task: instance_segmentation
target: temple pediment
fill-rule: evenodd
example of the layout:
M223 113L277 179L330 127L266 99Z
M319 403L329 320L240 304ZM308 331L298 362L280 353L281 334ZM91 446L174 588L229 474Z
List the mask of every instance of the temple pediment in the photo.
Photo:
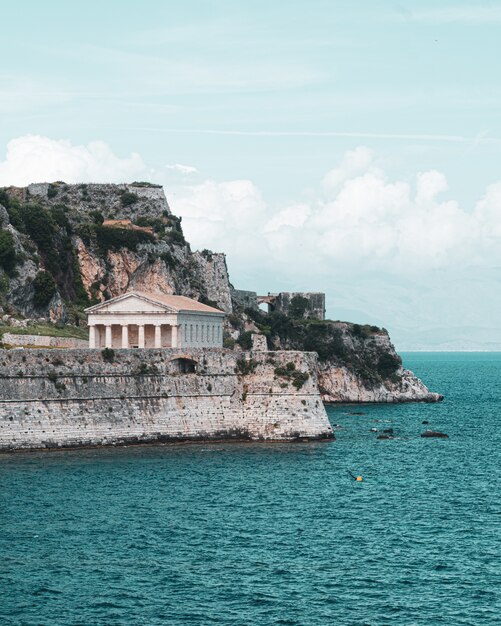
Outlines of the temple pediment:
M157 301L151 298L146 297L134 292L131 292L91 307L86 310L89 313L95 314L114 313L114 314L135 312L142 313L177 313L175 309L163 303Z

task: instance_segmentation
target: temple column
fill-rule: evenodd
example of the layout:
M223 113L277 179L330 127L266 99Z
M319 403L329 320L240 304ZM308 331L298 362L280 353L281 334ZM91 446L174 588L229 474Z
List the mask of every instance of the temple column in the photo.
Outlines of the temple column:
M128 325L123 325L122 328L122 349L128 349L129 347L129 340Z
M108 348L112 348L112 328L111 324L106 324L105 327L105 347Z
M174 326L175 325L172 326L171 345L173 348L177 348L178 346L178 326Z
M159 324L155 325L155 348L161 348L161 326L162 325Z
M138 347L141 348L145 348L145 328L144 324L140 324L139 326L138 324Z
M96 347L96 330L94 325L90 325L92 326L89 326L89 348L91 349L95 349Z

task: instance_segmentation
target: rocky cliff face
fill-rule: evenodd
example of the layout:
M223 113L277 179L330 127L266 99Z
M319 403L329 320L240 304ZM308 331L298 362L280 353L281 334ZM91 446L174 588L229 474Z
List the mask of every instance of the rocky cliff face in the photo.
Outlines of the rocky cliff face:
M171 213L162 188L141 183L130 185L70 185L55 183L31 185L25 188L9 188L0 190L0 225L4 235L4 246L11 257L7 263L2 263L2 239L0 239L0 291L2 295L2 305L7 312L34 318L47 318L54 322L84 323L83 308L133 288L162 293L175 293L212 303L228 313L232 312L229 280L224 253L192 252L182 233L181 220Z
M245 336L254 332L265 333L270 348L285 350L304 350L318 352L317 372L319 386L324 402L405 402L412 401L435 402L442 400L441 394L432 393L411 371L404 369L386 330L373 326L318 320L292 319L279 313L266 314L260 311L246 309L243 315L246 320L243 327L235 314L230 319L240 332L239 343L245 347Z
M295 320L279 312L267 315L257 310L244 309L242 303L234 301L224 254L209 251L193 252L184 238L180 219L171 213L162 188L148 183L135 183L128 185L95 184L69 185L60 182L0 189L0 305L6 322L9 315L85 326L84 308L131 289L184 295L213 305L228 313L224 344L237 350L252 348L252 332L264 335L270 349L316 351L319 355L318 375L324 401L349 402L436 400L440 397L430 392L411 372L405 372L385 330L345 323L314 320Z

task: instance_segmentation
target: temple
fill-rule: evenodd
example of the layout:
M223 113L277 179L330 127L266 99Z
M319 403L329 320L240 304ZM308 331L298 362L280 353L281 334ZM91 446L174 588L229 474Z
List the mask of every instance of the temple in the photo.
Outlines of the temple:
M183 296L132 291L85 309L88 315L89 337L89 348L151 348L184 347L223 347L223 323L225 312Z

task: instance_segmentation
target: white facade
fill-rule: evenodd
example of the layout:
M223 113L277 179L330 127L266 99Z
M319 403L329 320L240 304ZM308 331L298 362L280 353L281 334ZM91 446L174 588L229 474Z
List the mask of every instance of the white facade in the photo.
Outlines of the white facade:
M146 293L133 291L86 309L88 315L89 337L89 348L152 348L175 347L223 347L223 322L225 314L219 310L182 296Z

